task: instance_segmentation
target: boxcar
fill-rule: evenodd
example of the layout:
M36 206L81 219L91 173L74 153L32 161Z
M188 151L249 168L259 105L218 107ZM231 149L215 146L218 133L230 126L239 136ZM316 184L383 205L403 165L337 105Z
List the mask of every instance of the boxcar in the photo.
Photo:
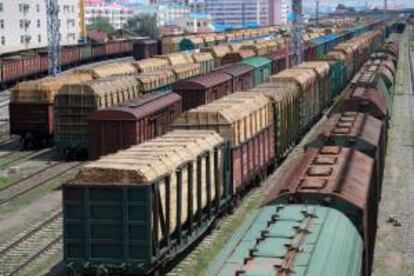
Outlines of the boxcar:
M310 149L288 170L283 173L281 177L271 184L272 188L267 197L270 204L283 204L287 203L321 205L333 208L348 216L364 240L364 252L363 275L370 275L372 264L377 225L378 192L374 174L374 162L372 158L354 149L337 147L324 147L320 149Z
M135 60L138 60L150 58L158 54L158 40L144 39L142 40L135 40L133 43L133 56Z
M64 259L67 267L76 273L87 274L99 274L102 270L111 275L127 274L132 275L154 274L163 275L165 265L187 249L199 238L210 229L214 221L227 209L232 197L230 177L230 161L227 157L230 150L228 143L215 132L195 130L195 131L174 131L162 136L93 162L83 167L73 181L63 186L64 234Z
M286 275L293 274L305 276L317 275L360 276L362 270L363 240L355 227L345 215L334 209L320 206L300 205L280 205L264 206L250 215L235 232L231 240L227 241L219 252L214 260L208 267L206 275L215 276L242 275ZM286 271L295 271L291 273Z
M22 59L20 55L14 55L16 56L4 57L2 59L2 72L3 76L2 79L4 83L7 83L18 80L23 76L24 68L23 69Z
M59 153L64 154L68 157L77 156L81 157L87 154L88 138L87 117L93 112L97 110L121 104L129 100L136 98L140 95L140 86L138 81L135 76L120 76L116 77L110 77L103 79L94 80L74 85L65 85L61 88L56 96L54 108L55 120L55 144Z
M230 75L232 78L232 90L233 92L240 91L246 91L252 88L253 88L253 75L254 67L244 64L233 64L216 70L217 72L221 72Z
M220 45L216 46L207 48L202 48L201 51L203 52L207 52L211 53L214 58L215 62L215 67L217 67L221 66L222 60L225 55L231 52L229 45Z
M10 121L10 133L22 137L24 148L39 145L45 145L52 141L54 130L54 114L53 110L55 97L61 87L64 85L79 83L83 81L91 80L91 76L87 74L73 74L60 76L56 78L48 78L20 83L11 89L11 94L9 107Z
M272 75L276 74L288 68L291 68L292 66L292 55L290 55L289 51L286 50L284 53L276 53L268 55L265 56L272 60Z
M79 45L80 57L80 62L83 63L84 63L90 60L92 55L91 50L92 52L92 45L90 44L82 44L84 45Z
M256 86L268 80L269 76L271 75L272 65L272 60L266 57L262 56L258 56L256 57L252 57L245 59L240 63L245 64L255 67L253 68L255 68L253 76L253 82L254 86Z
M221 61L221 65L234 64L232 63L240 62L248 58L256 56L255 52L253 50L249 49L239 49L237 50L227 54L223 57Z
M174 124L174 128L179 129L202 129L215 130L224 138L231 142L232 150L232 163L233 193L236 194L243 192L251 187L253 183L265 176L269 167L273 165L275 153L274 150L274 136L273 115L271 103L268 98L258 93L251 93L239 92L227 96L206 105L201 106L184 113L178 118Z
M196 76L185 80L179 81L173 85L173 91L178 94L183 98L183 111L185 111L198 106L209 103L233 92L232 89L232 77L228 74L220 72L213 72L200 76Z
M94 112L88 117L88 155L89 159L94 160L104 155L117 152L118 150L125 149L131 146L164 134L181 112L181 97L174 93L168 92L166 93L155 93L147 94L116 107L112 107Z
M375 163L375 169L374 173L378 188L378 196L381 196L381 189L386 149L387 132L384 123L368 114L353 112L335 113L334 115L322 124L322 130L312 142L307 146L321 148L324 146L335 146L353 148L371 157Z

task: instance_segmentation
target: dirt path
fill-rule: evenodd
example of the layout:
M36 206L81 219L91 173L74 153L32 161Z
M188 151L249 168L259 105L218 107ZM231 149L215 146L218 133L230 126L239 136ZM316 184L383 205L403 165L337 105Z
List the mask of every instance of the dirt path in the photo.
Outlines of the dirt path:
M383 188L378 221L378 231L375 251L374 270L373 275L380 276L409 276L414 275L414 96L411 82L411 78L410 61L408 54L408 32L414 31L411 27L407 29L400 47L400 54L396 84L396 94L394 100L392 121L389 136L385 171L384 175ZM401 227L388 222L388 218L394 214L401 224Z

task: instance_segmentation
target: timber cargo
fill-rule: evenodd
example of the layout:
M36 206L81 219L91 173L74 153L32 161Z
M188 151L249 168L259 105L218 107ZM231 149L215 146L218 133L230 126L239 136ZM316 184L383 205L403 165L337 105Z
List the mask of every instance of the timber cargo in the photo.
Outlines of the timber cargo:
M184 113L178 118L174 124L174 129L202 129L215 130L224 138L231 142L232 150L232 162L233 192L236 193L248 189L256 178L265 176L270 165L272 165L275 154L274 149L274 129L271 103L266 97L258 93L249 93L239 92L225 97L211 103L188 111Z
M271 82L269 83L261 84L248 92L259 93L269 98L272 104L273 109L274 137L274 150L277 163L285 157L290 150L297 142L301 136L302 132L301 113L301 92L299 87L293 83L285 82Z
M331 102L333 98L331 86L330 66L328 62L320 61L316 61L312 62L304 62L293 68L297 68L312 69L315 73L318 79L319 91L319 106L318 110L320 111L330 106Z
M375 244L378 201L378 192L374 174L374 162L372 158L354 149L338 147L323 147L319 149L309 149L290 169L283 173L276 183L272 183L272 189L267 195L267 204L301 204L324 205L335 209L347 215L357 229L364 241L363 275L370 275L372 264L374 244Z
M285 70L278 74L270 78L270 82L284 82L291 83L298 86L300 90L301 117L300 117L302 133L304 133L310 126L319 115L320 111L319 104L319 90L316 73L311 69L296 69L291 69Z
M131 75L139 72L137 70L130 62L115 62L113 63L107 64L94 67L95 68L87 69L79 69L75 70L75 72L84 73L90 74L94 79L97 79L104 78L112 76Z
M95 160L101 156L117 152L118 150L125 149L133 145L141 143L166 133L169 127L175 120L181 112L181 97L175 93L168 92L164 93L154 93L141 96L136 99L127 102L116 107L111 107L94 112L87 118L88 122L88 159Z
M136 98L140 95L139 84L135 76L124 76L122 77L111 77L103 79L90 81L79 84L69 85L64 85L56 96L54 108L55 112L55 131L54 135L55 141L55 145L59 153L64 154L69 157L73 155L78 156L84 156L87 152L88 136L87 131L87 118L91 113L100 109L109 107L121 104L129 100Z
M23 148L30 148L34 146L45 146L51 144L54 132L54 106L55 96L63 85L80 83L81 82L91 80L91 76L87 74L75 74L71 75L61 76L57 78L47 78L35 81L24 82L17 85L11 90L11 94L9 107L10 129L10 134L18 135L23 139Z
M153 72L165 69L169 66L169 64L167 60L158 58L150 58L148 59L147 59L136 61L132 63L136 67L138 72L143 73Z
M165 264L188 248L209 229L215 220L228 206L232 193L229 177L230 160L226 158L230 149L227 142L213 131L174 131L155 139L130 148L124 151L103 158L84 166L72 182L63 186L64 222L64 254L66 262L72 270L84 273L93 272L103 267L110 274L149 274L157 269L163 269ZM94 211L85 216L84 208ZM85 265L85 256L88 256L88 265Z

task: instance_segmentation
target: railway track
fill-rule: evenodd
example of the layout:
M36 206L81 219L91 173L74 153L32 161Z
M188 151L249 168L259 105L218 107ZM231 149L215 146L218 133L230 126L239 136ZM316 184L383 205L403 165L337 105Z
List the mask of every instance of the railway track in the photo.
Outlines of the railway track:
M0 168L4 168L15 164L18 162L22 162L41 155L50 153L54 150L50 148L46 148L39 151L40 150L18 151L13 151L4 155L0 157Z
M45 255L53 255L62 248L62 211L59 210L46 220L25 233L22 234L18 237L13 239L0 247L0 275L17 275L31 265L38 258Z
M75 169L83 164L83 162L73 162L69 163L63 162L62 163L58 163L41 170L16 182L11 184L4 188L0 189L0 206L1 206L26 193L38 187L43 185L56 178L71 170Z

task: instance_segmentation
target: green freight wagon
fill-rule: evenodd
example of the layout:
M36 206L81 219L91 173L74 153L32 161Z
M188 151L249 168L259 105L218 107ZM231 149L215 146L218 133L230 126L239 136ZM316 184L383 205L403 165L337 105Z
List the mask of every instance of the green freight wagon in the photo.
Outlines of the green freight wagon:
M63 224L64 262L69 271L77 275L99 275L103 273L107 275L133 275L152 274L163 275L163 268L211 228L216 218L228 209L232 196L232 190L230 178L231 171L230 150L229 144L215 132L210 130L177 131L177 129L155 139L105 157L84 166L72 182L63 186Z
M271 74L272 66L272 60L266 57L262 56L258 56L254 57L250 57L245 59L246 60L241 61L242 64L246 64L251 66L255 68L253 76L254 80L254 86L256 86L265 82L266 82Z
M349 219L337 210L325 207L301 205L269 205L256 211L246 219L219 253L213 262L211 262L205 274L210 276L245 275L291 275L314 276L360 276L362 271L363 249L363 241L357 230Z

